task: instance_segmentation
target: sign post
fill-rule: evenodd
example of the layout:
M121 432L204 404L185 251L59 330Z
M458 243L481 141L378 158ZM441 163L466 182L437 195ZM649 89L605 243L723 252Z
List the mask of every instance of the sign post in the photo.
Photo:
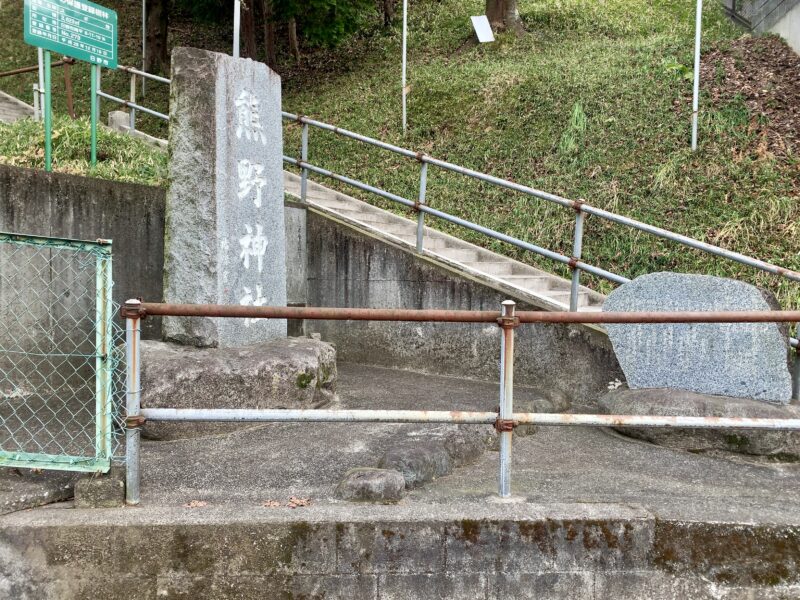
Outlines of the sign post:
M49 172L52 168L52 123L51 72L50 51L91 63L91 111L92 167L96 162L96 150L98 107L98 90L99 70L101 66L113 69L117 68L118 40L117 15L115 11L86 0L24 0L24 39L26 43L44 49L44 79L45 167Z
M44 123L45 145L45 170L49 172L52 171L52 104L51 81L51 59L49 50L44 50L44 78L45 84L44 107Z
M99 106L97 93L98 89L99 66L92 63L90 73L91 85L90 83L91 95L90 120L91 126L91 158L90 163L92 167L96 166L97 154L97 132L98 110Z

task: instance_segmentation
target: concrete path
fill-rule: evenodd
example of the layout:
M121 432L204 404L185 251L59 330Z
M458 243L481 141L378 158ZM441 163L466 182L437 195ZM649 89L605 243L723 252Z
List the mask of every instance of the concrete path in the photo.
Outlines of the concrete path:
M583 427L541 428L532 436L515 438L512 478L512 493L533 503L599 503L637 505L664 517L708 520L793 521L800 510L800 464L778 463L732 455L696 455L629 439L604 429ZM268 499L285 500L292 495L311 497L318 503L331 503L334 488L347 469L357 466L375 466L383 452L391 445L408 438L423 440L429 435L440 435L447 428L437 425L347 424L270 424L231 435L183 441L145 443L143 455L143 501L145 505L179 506L194 499L216 504L259 505ZM490 410L497 406L498 388L495 384L346 364L340 366L339 392L343 408L410 408ZM498 454L488 450L476 464L461 468L410 494L405 502L416 506L454 502L484 503L495 495ZM516 387L515 400L521 404L547 395L537 389Z
M22 118L32 117L34 112L32 107L10 95L0 91L0 122L10 123Z
M545 310L568 310L570 300L570 281L425 226L424 231L424 257L468 275L495 287L499 286ZM410 252L416 252L416 240L417 222L397 215L313 182L309 180L307 201L313 208L323 214L393 243ZM604 296L582 285L579 292L579 311L601 311ZM284 172L285 191L290 195L300 198L300 177L292 173Z
M69 598L261 599L266 598L460 599L679 600L731 600L800 598L800 465L762 462L727 456L703 456L665 449L591 428L548 428L515 440L512 476L513 503L496 499L497 452L488 451L477 461L414 491L397 505L366 505L332 500L333 486L350 466L372 466L385 448L401 439L423 440L442 431L441 425L270 425L230 434L185 441L144 443L142 503L137 508L80 509L61 503L0 516L0 598L62 600ZM471 409L496 407L498 389L494 384L354 365L341 365L339 390L343 407ZM293 508L285 504L292 495L311 499L310 505ZM518 388L514 398L530 400L538 391ZM6 487L7 469L0 480L0 491Z

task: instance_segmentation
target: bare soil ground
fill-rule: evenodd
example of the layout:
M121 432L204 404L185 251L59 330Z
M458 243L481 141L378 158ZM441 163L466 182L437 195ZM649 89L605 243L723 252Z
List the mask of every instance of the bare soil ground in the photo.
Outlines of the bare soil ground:
M760 151L782 156L796 154L800 148L800 57L778 37L757 37L746 36L734 41L726 49L716 48L704 56L701 71L702 79L714 105L725 104L740 95L749 109L751 116L750 128L758 134Z

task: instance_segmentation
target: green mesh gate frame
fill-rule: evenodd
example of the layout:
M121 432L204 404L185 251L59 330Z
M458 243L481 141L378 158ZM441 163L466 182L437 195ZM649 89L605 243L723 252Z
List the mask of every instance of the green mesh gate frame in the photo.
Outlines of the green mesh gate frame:
M0 466L78 471L107 471L119 446L118 386L124 349L120 342L124 334L113 320L111 241L92 242L0 233Z

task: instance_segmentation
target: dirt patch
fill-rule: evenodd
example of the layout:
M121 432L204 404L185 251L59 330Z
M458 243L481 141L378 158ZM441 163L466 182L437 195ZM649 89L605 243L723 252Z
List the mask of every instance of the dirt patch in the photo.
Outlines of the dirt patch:
M701 79L715 106L724 105L740 95L749 110L751 117L750 129L758 135L760 149L781 156L796 154L800 148L800 57L778 37L753 37L748 35L734 41L725 49L715 48L704 55L701 70Z

